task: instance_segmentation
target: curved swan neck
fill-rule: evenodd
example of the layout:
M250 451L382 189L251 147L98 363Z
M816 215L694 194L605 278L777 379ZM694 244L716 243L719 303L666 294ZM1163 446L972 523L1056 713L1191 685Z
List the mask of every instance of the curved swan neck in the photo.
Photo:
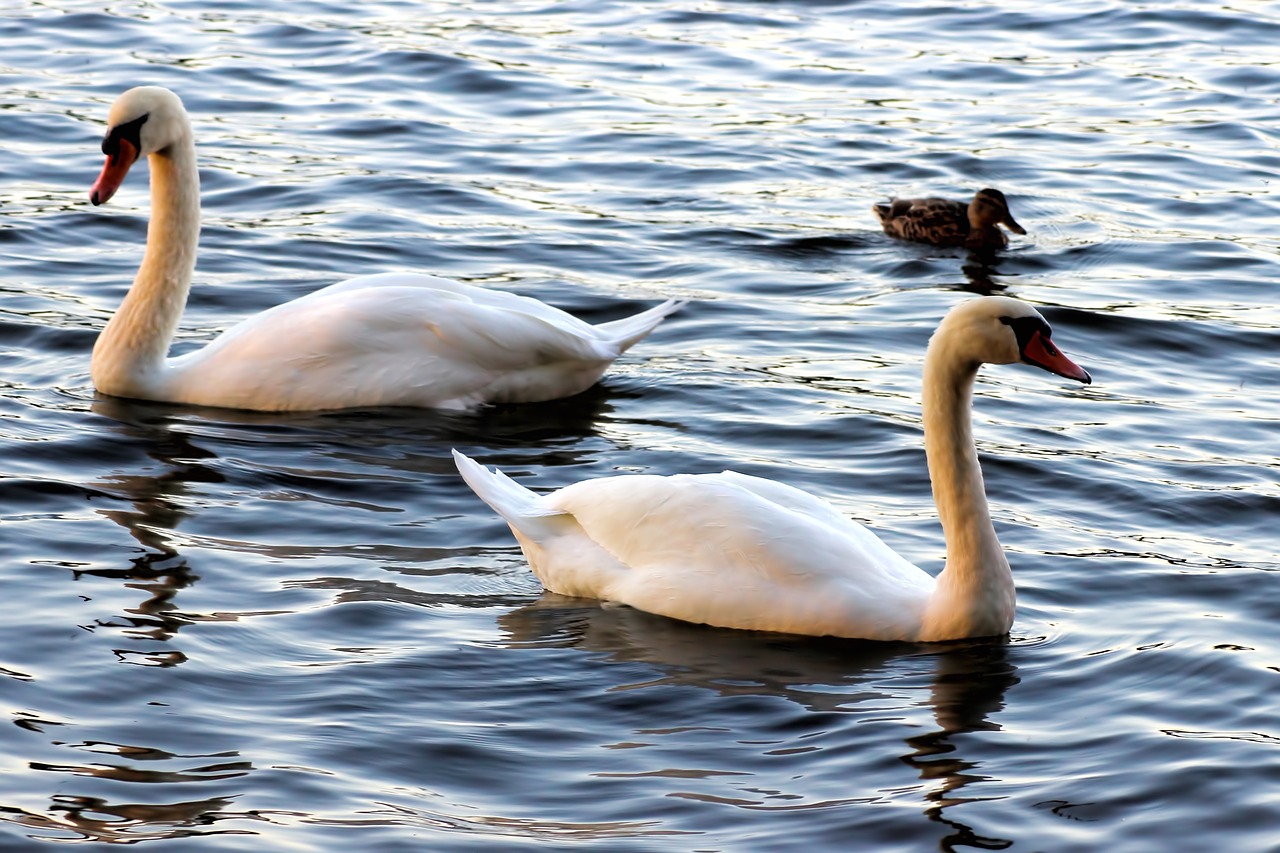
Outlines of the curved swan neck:
M1009 566L991 521L982 475L972 434L971 415L972 389L980 363L952 352L944 335L936 335L926 354L923 387L923 410L926 453L934 496L947 545L946 567L938 578L937 599L929 609L963 631L955 636L995 635L1007 632L1013 617L1013 581ZM935 626L936 630L951 633L946 627Z
M149 156L151 196L151 211L144 257L130 290L95 344L91 368L95 385L103 392L124 396L145 396L145 389L158 378L185 306L195 265L200 225L200 193L195 148L188 124L173 144Z

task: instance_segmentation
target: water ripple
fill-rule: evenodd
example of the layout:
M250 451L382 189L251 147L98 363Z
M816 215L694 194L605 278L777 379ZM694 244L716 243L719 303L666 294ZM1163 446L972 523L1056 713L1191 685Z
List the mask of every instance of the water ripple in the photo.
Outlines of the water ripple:
M0 496L10 588L0 672L9 697L0 798L0 847L46 842L142 843L183 850L330 849L350 838L362 849L831 850L1001 849L1051 844L1054 850L1269 849L1272 838L1271 761L1280 726L1266 701L1280 667L1274 521L1280 511L1275 186L1278 15L1272 9L1096 2L1063 6L676 2L328 3L188 2L108 6L17 0L0 18L7 140L1 155ZM975 428L994 516L1020 586L1011 640L905 647L720 631L541 592L505 527L458 481L447 452L456 446L541 489L609 473L737 470L787 481L826 497L931 572L944 560L920 438L920 359L937 318L973 293L1007 293L1041 306L1061 346L1096 376L1086 389L1016 367L984 369L976 390ZM181 91L199 137L205 222L195 284L175 351L189 351L246 315L358 273L414 268L539 297L598 323L669 296L694 300L592 390L569 401L460 415L385 410L276 417L95 398L87 356L140 260L149 209L142 167L106 208L87 206L108 105L125 87L151 82ZM898 243L880 234L869 205L894 195L966 196L984 184L1002 187L1028 232L995 257Z

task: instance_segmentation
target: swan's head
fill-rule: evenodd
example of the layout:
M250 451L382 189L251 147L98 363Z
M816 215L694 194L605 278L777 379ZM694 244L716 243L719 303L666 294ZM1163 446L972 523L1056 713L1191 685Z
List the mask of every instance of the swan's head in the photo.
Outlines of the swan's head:
M1001 223L1016 234L1026 234L1025 230L1011 215L1006 198L999 189L985 188L977 191L969 207L968 213L971 225L978 228L990 227Z
M970 363L975 367L982 363L1005 364L1021 362L1035 366L1057 375L1089 384L1091 380L1089 373L1063 354L1052 341L1052 331L1047 321L1030 305L1018 299L1000 296L989 296L963 301L947 314L931 341L930 348L949 360Z
M190 126L185 109L177 95L164 87L147 86L130 89L117 98L108 115L108 127L102 143L102 151L107 157L103 170L91 190L90 199L95 206L105 203L113 196L134 163L141 158L163 152L176 142L190 139Z

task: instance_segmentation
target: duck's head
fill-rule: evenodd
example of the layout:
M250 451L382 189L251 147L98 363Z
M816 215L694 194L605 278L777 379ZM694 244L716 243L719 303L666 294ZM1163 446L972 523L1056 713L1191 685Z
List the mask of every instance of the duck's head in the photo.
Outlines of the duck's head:
M1061 352L1054 344L1050 325L1037 310L1027 303L1011 297L988 296L964 301L950 311L939 326L929 347L945 350L947 359L971 363L975 367L982 363L1007 364L1020 362L1037 367L1059 376L1090 384L1090 374Z
M191 131L186 112L178 96L164 87L145 86L128 90L117 98L108 113L108 127L102 143L102 151L108 158L90 193L91 202L96 206L107 202L120 186L132 165L141 158L163 152L176 142L189 140Z
M968 212L971 226L977 229L987 229L1001 223L1015 233L1023 235L1027 232L1011 215L1006 198L999 189L985 188L977 191L969 207Z

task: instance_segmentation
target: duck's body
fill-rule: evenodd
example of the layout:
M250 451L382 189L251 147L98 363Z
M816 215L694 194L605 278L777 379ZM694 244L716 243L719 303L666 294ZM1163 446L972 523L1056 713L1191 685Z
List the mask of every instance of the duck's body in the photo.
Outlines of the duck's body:
M926 360L924 393L926 449L937 504L948 546L947 566L936 580L894 552L868 529L850 520L825 501L781 483L731 472L703 475L609 477L581 482L542 497L454 451L460 472L471 488L509 523L533 570L548 589L561 594L617 601L660 615L723 627L880 640L933 641L1006 634L1013 621L1015 596L1012 574L991 522L969 421L971 386L981 361L1024 361L1087 383L1089 375L1052 347L1045 321L1026 304L998 296L963 304L951 313L935 335Z
M977 250L995 250L1007 245L1007 237L998 225L1003 224L1016 233L1025 234L1025 229L1011 216L1005 196L998 190L988 188L977 191L972 201L966 202L940 198L894 199L887 203L876 204L872 208L880 220L885 233L896 238L942 246L955 247L962 246Z
M467 408L485 403L542 401L576 394L593 385L616 358L681 306L673 300L626 319L593 326L534 299L419 274L375 274L336 284L241 321L202 349L171 359L168 350L185 305L195 262L200 213L198 176L190 124L178 96L157 86L127 91L113 106L103 150L109 157L90 197L98 205L111 198L135 160L147 155L151 164L152 212L146 252L133 286L95 345L90 374L98 391L117 396L210 406L275 411L380 406Z

